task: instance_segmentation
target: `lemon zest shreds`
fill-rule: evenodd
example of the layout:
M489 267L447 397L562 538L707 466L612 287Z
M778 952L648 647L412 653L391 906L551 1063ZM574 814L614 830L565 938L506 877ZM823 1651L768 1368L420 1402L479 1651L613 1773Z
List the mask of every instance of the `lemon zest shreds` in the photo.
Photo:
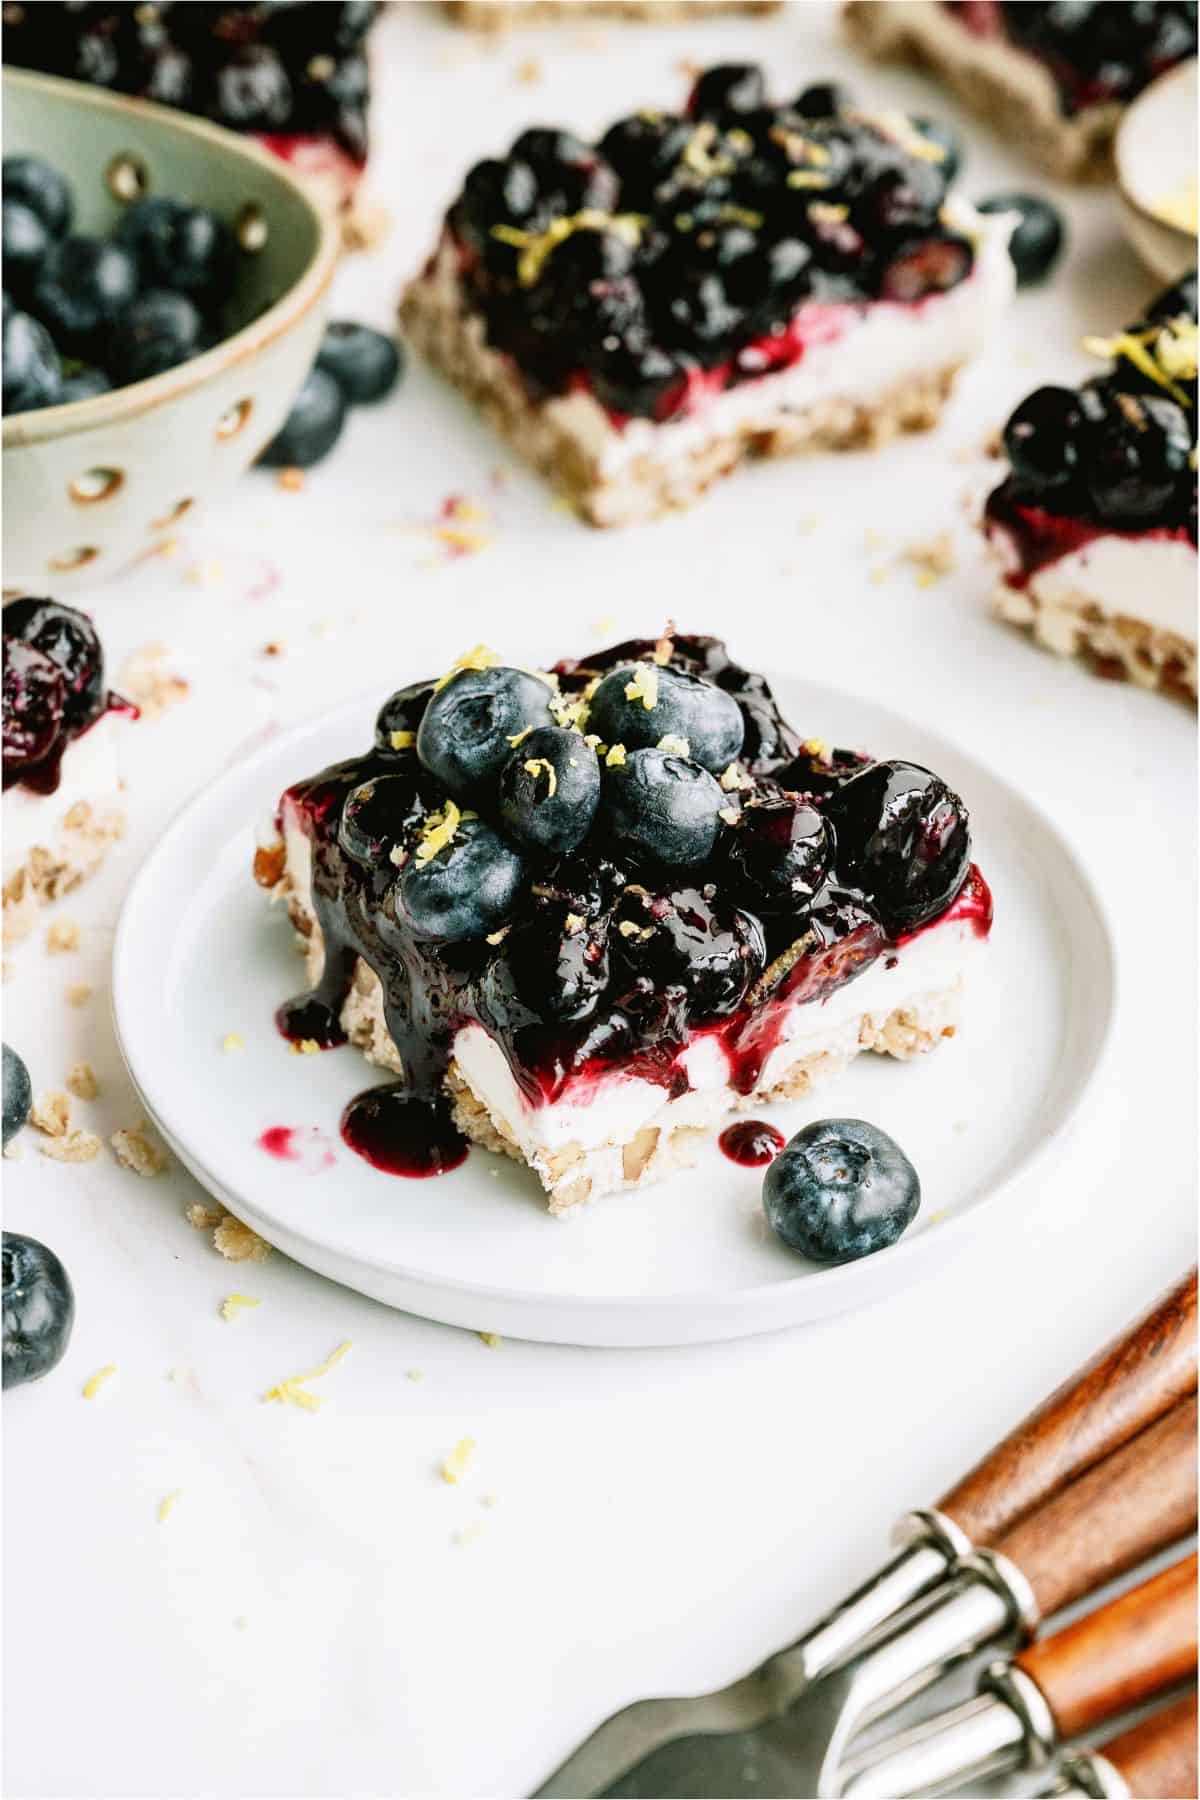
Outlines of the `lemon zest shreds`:
M394 730L389 733L389 740L391 748L396 751L401 751L412 747L416 740L416 733L411 730Z
M1103 357L1125 357L1144 375L1166 391L1179 404L1190 408L1192 403L1186 392L1175 383L1150 349L1150 344L1158 334L1121 332L1110 338L1090 336L1083 339L1083 348L1091 354Z
M422 828L422 839L414 853L416 863L421 866L427 864L452 841L464 816L452 800L447 799L444 809L429 816Z
M623 744L618 743L610 747L605 754L605 765L610 768L624 766L627 761L626 751Z
M518 249L517 275L521 286L531 286L537 281L547 260L556 248L580 230L610 231L635 248L648 221L643 214L610 214L594 208L586 208L576 213L553 219L545 232L533 233L505 224L493 225L491 235L496 239Z
M455 660L450 669L435 682L433 691L438 692L449 683L457 674L469 670L483 670L497 666L500 658L484 644L479 644Z
M452 1485L457 1483L467 1471L476 1449L476 1441L470 1437L464 1437L457 1442L452 1452L443 1460L439 1471L443 1480Z
M261 1299L238 1293L232 1293L223 1300L220 1307L221 1316L228 1321L232 1321L244 1309L258 1307L261 1303Z
M507 742L514 748L518 747L524 740L533 731L534 727L531 724L515 734L508 736Z
M176 1502L182 1495L183 1489L176 1489L167 1494L159 1503L156 1512L156 1516L159 1523L165 1522L173 1509Z
M739 790L751 790L754 786L753 780L750 776L736 761L726 767L719 779L719 783L722 789L727 792L733 792Z
M1161 329L1155 344L1155 356L1158 363L1168 376L1182 380L1196 380L1198 368L1198 322L1180 318L1168 321Z
M664 753L684 758L690 758L690 743L688 739L679 735L667 733L659 740L656 747Z
M323 1363L308 1372L286 1378L263 1394L263 1400L295 1404L310 1412L318 1411L323 1397L308 1392L304 1384L327 1374L341 1361L351 1348L351 1341L345 1341L335 1349Z
M528 760L523 763L524 771L536 781L544 771L548 786L548 798L553 798L557 790L557 774L552 764L547 759L537 758Z
M637 666L631 679L626 685L624 691L626 698L634 702L640 700L646 711L653 710L658 701L658 669L656 665L641 662Z
M95 1397L104 1385L117 1371L117 1365L112 1362L101 1367L87 1380L82 1389L82 1396L89 1400Z

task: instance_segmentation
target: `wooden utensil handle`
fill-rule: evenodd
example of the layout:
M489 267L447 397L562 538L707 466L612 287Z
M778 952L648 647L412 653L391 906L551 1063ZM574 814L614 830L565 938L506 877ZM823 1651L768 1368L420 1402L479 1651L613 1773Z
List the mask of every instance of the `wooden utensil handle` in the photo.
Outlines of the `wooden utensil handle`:
M1196 1800L1198 1771L1197 1737L1198 1729L1197 1697L1195 1691L1103 1745L1100 1752L1121 1774L1134 1800Z
M998 1540L994 1548L1015 1563L1030 1584L1044 1618L1188 1535L1195 1527L1197 1512L1196 1479L1197 1403L1195 1397L1185 1400L1103 1462L1066 1487Z
M1197 1560L1194 1553L1047 1639L1024 1649L1014 1661L1037 1685L1053 1713L1061 1738L1068 1739L1194 1675L1197 1663Z
M1003 1532L1048 1497L1114 1451L1197 1388L1197 1278L1195 1270L1058 1389L937 1503L978 1548L991 1545Z

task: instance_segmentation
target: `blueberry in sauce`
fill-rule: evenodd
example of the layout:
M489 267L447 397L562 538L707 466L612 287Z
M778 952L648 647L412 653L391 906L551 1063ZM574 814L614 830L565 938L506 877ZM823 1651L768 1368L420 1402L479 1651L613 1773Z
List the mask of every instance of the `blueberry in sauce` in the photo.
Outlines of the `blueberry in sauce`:
M419 849L410 856L397 881L394 901L396 918L419 938L451 943L486 937L510 921L526 881L526 865L520 854L480 818L468 818L458 824L449 843L423 861Z
M66 702L66 687L61 669L45 652L6 633L3 642L3 783L6 788L51 755L62 732Z
M597 753L578 733L552 725L534 728L514 747L500 774L497 809L505 834L521 847L549 855L570 855L583 842L591 827L600 798L601 780Z
M397 384L401 371L400 350L394 339L367 326L350 321L334 321L326 327L315 365L336 379L348 405L371 404L387 396Z
M684 754L716 774L722 771L739 756L745 735L744 721L735 698L707 680L673 668L633 662L604 675L590 702L588 725L607 745L622 744L627 750L657 747L667 737L686 743Z
M68 1275L58 1257L38 1240L4 1231L0 1253L2 1265L3 1313L3 1387L8 1388L41 1378L57 1365L67 1349L74 1318L74 1295Z
M831 1265L856 1260L893 1245L916 1216L920 1203L920 1184L916 1171L895 1141L873 1124L857 1119L831 1119L814 1122L795 1135L770 1165L763 1182L764 1207L769 1224L784 1244L813 1261Z
M28 1121L33 1099L31 1079L26 1065L21 1057L5 1043L3 1049L3 1143L6 1147Z
M608 838L636 858L671 866L689 867L704 863L713 852L721 826L721 813L728 805L728 799L713 776L696 761L655 748L640 748L629 753L620 765L606 769L598 819Z
M324 370L314 367L305 379L279 431L259 456L260 464L267 467L295 467L304 469L316 465L332 450L341 434L345 421L347 404L339 384Z
M970 839L966 809L940 778L920 766L897 761L875 763L846 782L826 803L826 815L835 829L837 866L844 882L857 884L876 907L887 930L896 935L916 929L945 909L964 882L970 862Z
M61 673L64 681L63 717L69 730L78 733L100 715L106 704L103 651L94 625L82 612L49 599L28 596L8 603L2 610L4 635L23 641L49 657Z
M1062 216L1050 202L1039 196L1020 193L994 195L977 202L977 210L985 214L1017 213L1018 221L1009 242L1009 252L1020 288L1043 281L1061 253L1064 239Z
M383 773L361 783L348 794L343 803L337 833L339 846L350 859L369 867L379 865L388 859L393 848L403 843L413 827L425 816L425 808L408 775Z
M10 310L4 320L2 346L3 368L3 412L7 416L56 404L61 398L62 386L59 361L51 335L40 322L20 310Z
M162 289L143 293L119 316L107 340L107 366L117 387L159 375L197 355L203 347L203 318L194 303L184 294Z
M974 252L966 239L947 230L937 235L929 235L901 245L889 254L883 268L880 291L883 298L908 303L914 302L932 294L948 291L964 280L972 265Z
M377 717L375 729L375 744L380 751L403 755L411 753L415 747L417 729L434 691L434 683L427 681L412 684L395 692L384 704Z
M803 910L823 883L833 857L833 836L825 816L795 793L781 793L751 798L742 809L739 822L728 835L727 851L732 879L757 910L770 913Z
M102 359L105 339L116 318L136 296L139 284L138 264L131 252L112 241L87 236L69 236L55 243L45 257L33 287L31 307L50 332L60 351L86 358Z
M1119 526L1149 522L1164 516L1189 475L1194 433L1181 406L1166 397L1118 394L1105 422L1091 435L1086 478L1093 506L1101 519Z
M813 120L829 120L836 119L847 111L850 105L849 92L839 83L825 81L810 84L803 89L795 101L795 109L803 118Z
M419 760L456 800L490 799L515 746L514 741L530 728L549 723L550 690L545 682L521 670L508 667L462 670L434 694L421 718L416 744Z
M761 927L754 916L731 906L718 907L697 888L683 888L655 895L635 883L625 889L615 915L610 954L623 972L618 981L631 983L619 997L619 1004L631 1011L683 1002L684 1017L696 1022L732 1014L765 967L766 951ZM679 1029L687 1030L682 1018Z
M1083 416L1078 395L1074 390L1049 386L1037 389L1022 402L1008 420L1003 433L1003 446L1017 481L1033 496L1070 484L1079 468Z
M485 1018L503 1031L552 1023L577 1023L593 1015L610 982L608 918L591 918L576 909L569 900L539 898L530 918L511 929L485 979L481 1010Z

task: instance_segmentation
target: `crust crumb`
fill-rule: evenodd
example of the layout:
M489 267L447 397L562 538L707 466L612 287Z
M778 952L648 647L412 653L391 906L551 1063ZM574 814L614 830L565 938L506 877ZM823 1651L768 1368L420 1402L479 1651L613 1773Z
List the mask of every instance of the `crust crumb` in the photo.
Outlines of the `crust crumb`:
M213 1237L214 1247L228 1260L237 1262L248 1261L263 1262L270 1254L271 1246L254 1231L232 1215L227 1214L220 1219L215 1228Z
M63 1136L51 1138L39 1146L42 1154L53 1160L65 1163L80 1163L93 1161L102 1151L102 1140L94 1133L80 1129L72 1129Z
M70 1100L65 1092L37 1095L30 1113L30 1121L41 1133L54 1138L66 1136L69 1123Z
M79 1099L89 1101L96 1099L99 1093L99 1084L91 1065L85 1060L73 1066L66 1078L66 1088Z
M207 1206L201 1203L193 1203L186 1208L185 1216L189 1224L198 1230L213 1229L220 1225L225 1215L222 1209Z
M476 1441L470 1437L464 1437L457 1442L453 1450L440 1465L439 1472L443 1481L452 1485L457 1484L469 1468L476 1449Z
M916 571L919 586L929 586L953 571L956 561L954 541L950 532L943 530L927 540L916 541L904 548L901 553L901 561Z
M241 1033L235 1031L224 1034L221 1046L223 1053L228 1054L235 1053L245 1048L245 1041Z
M169 1160L165 1151L154 1139L147 1122L143 1119L135 1128L124 1128L114 1132L109 1140L119 1163L138 1175L149 1178L157 1176L167 1168Z
M277 479L277 485L286 492L300 492L305 486L305 474L303 470L297 467L286 467L278 472Z
M46 932L46 948L52 954L70 953L78 949L80 940L80 929L76 921L68 917L63 917L52 922Z
M136 704L142 719L152 719L160 716L173 705L187 697L190 690L188 681L179 676L169 672L162 666L169 653L167 646L161 643L151 643L143 647L126 660L119 673L117 687Z
M68 1005L77 1009L83 1007L91 997L92 989L89 983L80 982L69 984L65 990L65 995Z

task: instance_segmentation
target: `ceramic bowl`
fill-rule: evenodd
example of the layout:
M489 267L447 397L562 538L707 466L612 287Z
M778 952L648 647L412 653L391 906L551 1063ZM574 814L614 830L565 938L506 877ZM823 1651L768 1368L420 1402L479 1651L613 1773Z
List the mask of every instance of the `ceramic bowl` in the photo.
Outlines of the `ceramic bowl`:
M338 227L280 162L232 133L175 111L51 77L4 71L3 153L39 153L60 169L75 190L77 231L111 232L125 207L147 194L169 195L210 206L230 224L240 248L231 317L236 329L219 345L173 370L96 398L14 416L3 421L4 591L49 592L59 597L111 576L161 543L183 519L242 474L276 433L319 348L339 241Z
M1155 80L1126 111L1116 135L1114 150L1124 230L1142 260L1165 282L1175 282L1197 263L1197 180L1196 157L1197 104L1197 61L1191 58Z

